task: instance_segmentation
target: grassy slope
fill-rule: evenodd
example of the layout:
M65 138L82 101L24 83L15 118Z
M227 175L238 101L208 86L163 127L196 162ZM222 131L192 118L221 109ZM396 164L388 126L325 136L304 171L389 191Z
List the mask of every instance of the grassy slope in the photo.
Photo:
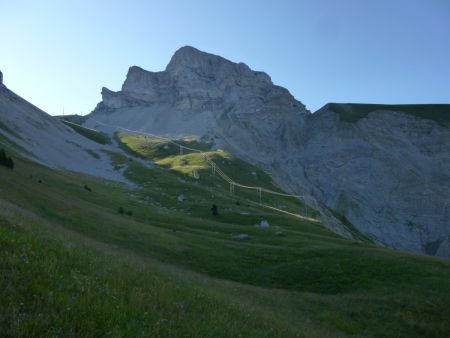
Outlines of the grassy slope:
M422 104L400 105L365 104L358 104L352 103L346 104L330 103L326 106L331 110L339 114L341 120L348 122L356 122L360 119L366 117L371 111L379 110L400 111L422 118L436 121L440 125L450 127L450 104Z
M91 140L100 144L108 144L112 143L110 138L107 134L95 131L95 130L83 127L77 124L67 120L61 120L61 121L68 126L81 135Z
M202 201L209 205L213 194L220 204L221 195L228 196L229 184L210 173L210 168L204 159L205 155L216 163L228 176L242 184L249 186L260 186L275 191L285 193L276 186L265 172L221 150L211 151L211 144L195 140L184 139L178 143L190 148L204 150L203 154L185 150L181 156L179 147L163 140L142 136L134 136L124 133L120 133L115 136L124 150L129 150L131 154L152 159L158 166L168 169L173 173L178 173L187 180L186 176L193 178L193 170L197 170L200 176L200 181L188 180L188 183L195 183L188 189L196 189L199 183L202 190L206 187L206 191L197 193L201 199L196 198L195 205ZM316 212L296 199L263 194L262 203L291 212L315 217ZM255 202L259 202L256 191L235 187L235 202L243 200L241 204L246 204L245 199ZM147 183L147 178L144 174L137 177L145 177L143 184ZM166 176L168 170L163 170L162 178ZM176 185L180 185L177 180Z
M226 194L227 188L201 171L199 181L169 168L156 166L151 170L116 153L114 160L120 165L128 164L127 176L143 185L142 189L132 190L124 186L77 174L57 172L15 157L16 171L0 168L0 270L0 335L129 336L328 336L353 335L396 336L449 336L450 263L444 260L407 254L338 238L316 223L250 206L239 196L240 206L236 205L237 197ZM267 229L256 228L252 225L264 217L274 226ZM231 234L250 233L253 239L246 242L236 241ZM217 219L210 215L209 208L213 202L219 205L221 216ZM134 212L132 217L117 215L119 205ZM181 191L188 199L181 204L175 198ZM207 186L202 183L202 177L211 179ZM281 230L286 236L276 236L275 232ZM93 192L82 189L86 183ZM207 187L212 181L217 183L213 188ZM241 210L251 215L240 215ZM162 158L174 156L166 153Z

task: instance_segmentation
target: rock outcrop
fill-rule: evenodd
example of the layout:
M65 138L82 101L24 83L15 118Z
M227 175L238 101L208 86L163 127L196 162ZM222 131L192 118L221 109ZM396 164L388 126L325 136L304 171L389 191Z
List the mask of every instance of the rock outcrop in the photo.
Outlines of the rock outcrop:
M103 123L173 137L193 134L214 140L217 147L228 149L234 154L263 168L286 190L311 196L317 201L325 223L336 232L349 236L342 224L350 223L377 243L406 250L441 256L450 257L450 146L450 128L439 119L428 119L426 113L411 113L409 108L374 106L356 117L345 113L345 106L328 105L313 115L284 88L274 85L267 73L252 71L246 64L230 62L222 57L202 52L192 47L183 47L175 53L164 72L150 72L135 66L130 68L121 91L114 92L104 88L101 93L103 98L84 125L102 129Z

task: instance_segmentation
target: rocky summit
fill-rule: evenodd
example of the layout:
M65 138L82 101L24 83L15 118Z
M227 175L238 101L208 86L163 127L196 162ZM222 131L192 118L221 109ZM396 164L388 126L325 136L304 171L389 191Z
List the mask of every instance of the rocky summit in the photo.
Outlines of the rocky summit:
M130 68L121 91L115 92L103 87L101 101L85 122L85 126L111 131L121 127L177 138L186 135L195 135L213 140L216 147L225 149L267 171L277 183L287 191L303 195L321 211L322 219L329 228L342 235L351 237L351 228L356 228L377 244L405 250L450 258L450 105L378 105L328 104L313 115L284 88L274 85L266 73L252 70L244 63L234 63L221 57L200 51L192 47L183 47L176 52L163 72L150 72L136 66Z
M230 124L236 126L241 125L246 127L257 119L262 120L260 124L270 125L278 120L285 120L293 117L292 124L302 122L299 117L308 113L303 104L299 102L284 88L273 85L269 76L262 72L253 71L243 63L236 64L218 56L201 52L191 47L183 47L175 53L164 72L149 72L135 66L131 67L120 92L113 92L104 87L102 91L102 101L91 115L92 118L101 119L106 118L115 123L127 123L128 126L170 135L183 134L211 134L215 128L223 129L225 125ZM268 132L273 133L273 129L268 126Z

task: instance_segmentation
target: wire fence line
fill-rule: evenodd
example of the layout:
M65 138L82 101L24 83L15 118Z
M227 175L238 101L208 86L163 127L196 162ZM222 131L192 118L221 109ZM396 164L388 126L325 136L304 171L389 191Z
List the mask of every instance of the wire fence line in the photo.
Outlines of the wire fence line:
M108 124L92 119L95 122L106 127L151 137L162 140L179 147L181 156L183 153L183 149L186 150L202 154L205 161L211 167L213 175L217 174L224 180L230 184L230 193L234 193L235 187L252 190L255 190L259 199L260 204L268 208L307 219L317 221L316 219L307 216L307 207L308 203L305 201L308 199L313 202L317 210L317 205L316 201L308 196L282 193L258 186L248 186L235 181L225 174L218 165L205 154L205 151L185 146L169 138L146 132L134 130L118 126ZM306 217L285 211L285 210L262 204L262 194L263 192L268 194L291 198L295 198L301 200L305 205L305 211Z

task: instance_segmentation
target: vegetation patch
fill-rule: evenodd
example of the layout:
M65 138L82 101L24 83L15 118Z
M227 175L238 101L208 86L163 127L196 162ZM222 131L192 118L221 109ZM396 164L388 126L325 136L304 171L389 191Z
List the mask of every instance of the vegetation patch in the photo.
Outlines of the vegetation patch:
M186 147L203 151L210 151L213 142L199 140L188 136L178 140L176 140L176 144L169 140L143 135L133 135L123 132L119 132L114 135L124 150L134 155L145 158L158 159L162 159L175 154L179 154L182 152L186 153L187 152L191 153L193 151L183 150L180 151L179 145Z
M100 159L100 155L94 151L90 149L87 149L86 152L88 153L93 157L97 159Z
M117 132L115 133L114 134L114 138L121 149L125 151L127 153L133 156L143 159L147 158L146 157L142 152L143 151L136 150L135 147L130 146L127 142L123 139L127 134L121 132Z
M71 114L73 115L62 115L54 116L55 118L66 121L74 123L78 125L81 125L88 120L88 116L86 115L82 116L84 115Z
M70 127L75 131L81 135L91 140L100 144L111 144L111 140L109 136L107 134L100 132L96 131L96 130L83 127L82 126L72 122L66 120L62 120L63 123Z
M328 109L337 113L342 121L354 123L363 118L367 117L368 114L374 111L381 110L403 112L420 118L432 120L445 127L450 127L450 104L421 104L399 105L366 104L346 103L348 104L330 103L326 105Z
M14 169L14 162L12 158L6 155L6 153L4 149L0 149L0 165L4 166L12 170Z

